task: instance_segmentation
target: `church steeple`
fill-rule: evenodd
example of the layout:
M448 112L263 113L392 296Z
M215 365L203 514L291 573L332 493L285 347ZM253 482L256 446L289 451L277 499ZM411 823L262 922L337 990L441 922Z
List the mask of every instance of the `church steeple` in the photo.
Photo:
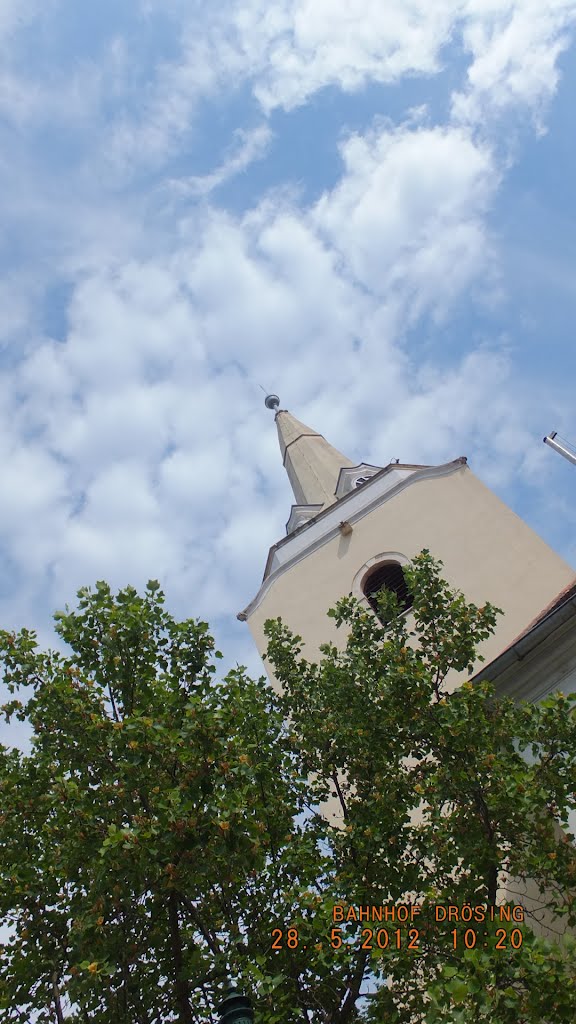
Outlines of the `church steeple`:
M281 409L277 395L266 398L266 407L274 412L282 454L297 504L292 507L286 535L271 547L259 591L238 617L248 623L261 655L267 651L266 621L278 617L305 643L308 660L320 659L324 643L342 644L343 633L325 613L344 595L351 594L370 608L369 593L375 578L394 589L404 568L424 547L442 562L444 579L480 607L487 599L505 612L494 635L482 642L481 654L488 661L500 654L564 587L575 585L574 571L472 473L464 457L434 467L394 461L383 467L362 463L354 465L316 432Z
M323 436L304 424L287 411L279 409L279 398L274 395L268 395L265 401L267 408L274 410L279 442L284 465L298 506L330 506L336 499L335 493L341 469L353 467L354 463L327 442Z

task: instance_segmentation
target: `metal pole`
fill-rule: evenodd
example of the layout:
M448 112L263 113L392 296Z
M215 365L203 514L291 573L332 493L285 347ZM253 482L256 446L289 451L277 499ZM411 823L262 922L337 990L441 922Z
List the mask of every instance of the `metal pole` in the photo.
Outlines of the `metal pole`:
M571 450L571 447L561 443L555 439L557 436L557 432L553 432L548 436L544 437L543 441L569 461L576 465L576 450Z

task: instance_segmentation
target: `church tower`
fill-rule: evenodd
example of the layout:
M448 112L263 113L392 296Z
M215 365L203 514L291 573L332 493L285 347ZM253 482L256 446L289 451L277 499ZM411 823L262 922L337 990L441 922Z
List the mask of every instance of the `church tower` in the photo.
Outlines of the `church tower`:
M496 633L481 644L480 651L488 663L495 659L562 590L576 581L575 571L470 471L465 456L436 467L395 462L383 467L353 463L315 431L281 408L277 395L267 396L266 407L274 412L281 454L295 497L286 528L286 535L270 549L262 583L255 597L237 617L247 622L261 656L268 646L263 627L266 619L281 617L285 624L304 639L303 656L312 661L319 656L319 645L330 641L341 647L346 638L326 613L340 598L350 593L370 604L372 594L384 586L395 590L400 601L409 604L402 568L424 548L443 563L443 574L450 585L479 606L489 601L504 611L497 621Z

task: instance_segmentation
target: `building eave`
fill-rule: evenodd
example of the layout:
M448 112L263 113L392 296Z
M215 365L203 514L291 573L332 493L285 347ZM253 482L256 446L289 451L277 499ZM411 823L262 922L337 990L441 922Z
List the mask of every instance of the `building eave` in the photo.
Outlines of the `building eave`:
M514 683L516 676L514 670L523 662L532 657L536 657L540 647L556 634L560 635L563 628L573 619L576 625L576 575L575 580L556 597L550 604L500 655L474 675L470 682L476 684L485 680L494 683L504 696L509 690L512 697L518 688ZM504 683L502 678L508 674L508 684Z

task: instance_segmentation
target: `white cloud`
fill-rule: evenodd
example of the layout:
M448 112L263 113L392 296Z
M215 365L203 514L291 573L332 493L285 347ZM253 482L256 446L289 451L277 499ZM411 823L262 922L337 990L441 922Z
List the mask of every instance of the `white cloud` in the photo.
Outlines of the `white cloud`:
M214 8L187 12L180 27L180 48L176 59L160 61L154 68L151 81L141 84L137 98L136 113L132 110L114 121L106 139L105 161L111 171L128 180L133 172L149 166L162 166L166 160L185 145L198 145L194 132L195 116L202 101L215 96L222 90L230 90L235 76L242 78L245 73L244 56L228 44L225 35L214 35Z
M405 77L438 75L453 46L461 45L470 61L466 81L453 95L454 120L490 129L487 118L504 110L527 109L537 118L558 84L557 59L574 31L576 0L549 0L544 6L536 0L437 0L433 5L420 0L392 0L384 6L377 0L355 0L335 5L327 0L234 0L221 6L146 3L142 13L145 22L170 20L179 37L175 52L150 63L148 49L139 45L138 23L129 29L111 24L109 41L96 60L76 60L73 65L36 77L11 60L0 79L0 105L7 116L22 122L32 118L84 130L93 152L81 171L89 179L96 157L102 181L126 183L147 169L161 167L184 148L193 153L201 147L196 115L204 104L248 84L266 116L279 107L289 111L308 102L316 93L330 85L352 93L371 83L398 83ZM203 175L183 174L182 185L197 195L206 193L262 155L268 139L265 125L255 129L238 128L239 149L232 148L221 167ZM5 3L5 33L10 39L18 27L15 5ZM64 19L66 3L52 5ZM42 9L30 4L29 21ZM0 42L3 23L0 8Z
M265 155L273 135L267 125L263 124L251 130L239 129L234 133L235 137L223 162L216 170L206 175L197 175L179 179L167 184L180 195L195 197L207 196L223 184L239 173L244 172L254 161L262 158Z
M106 273L89 276L77 287L69 309L70 329L68 353L69 363L81 383L99 384L109 389L120 390L143 374L158 379L169 373L175 354L185 352L189 360L201 363L204 357L203 347L198 340L194 313L170 267L150 261L120 265Z
M192 510L195 522L211 523L218 517L219 511L227 500L229 494L233 463L233 457L230 442L222 438L214 438L206 449L197 448L191 451L180 449L175 451L163 460L159 468L159 487L161 495L168 507L174 507L178 515L188 517Z
M0 460L0 488L3 497L0 512L0 533L10 557L17 567L25 573L44 573L49 563L55 546L60 542L69 503L69 495L67 475L64 466L42 445L19 435L4 422L4 438Z
M515 351L498 339L482 347L482 337L457 338L450 316L456 303L491 288L499 271L497 243L487 223L504 171L497 154L506 140L499 119L503 110L539 112L556 85L555 63L575 6L550 0L544 11L528 0L500 4L462 3L288 2L249 1L212 8L173 2L169 12L183 33L178 54L160 58L116 40L87 74L86 112L98 114L84 134L73 136L81 156L69 168L45 174L27 150L27 133L55 124L52 100L28 113L11 166L3 162L0 219L23 248L25 269L4 278L2 335L6 346L6 381L0 391L0 537L16 566L17 588L0 602L3 623L36 621L48 635L47 611L72 599L78 586L106 577L115 587L159 577L177 614L222 619L245 606L259 585L268 547L281 537L292 498L278 452L273 418L263 409L260 383L345 452L380 465L392 457L435 462L469 454L474 470L501 488L543 468L531 455L536 418L554 421L554 395L536 402L537 386L519 373ZM210 206L207 196L266 152L270 128L238 126L229 151L205 175L196 174L194 116L204 96L226 106L225 91L248 83L265 111L302 105L327 85L347 89L439 71L449 42L463 43L470 73L455 95L452 119L434 126L423 111L396 125L382 120L340 142L340 178L309 208L290 184L266 195L255 194L252 209L240 214ZM49 339L40 304L46 284L69 288L59 344ZM145 176L175 157L183 196L167 191L164 178ZM80 120L82 71L73 90L68 124ZM247 653L252 646L234 622L228 635ZM24 80L36 97L39 86L30 69ZM148 73L140 95L134 85L143 69ZM254 109L245 104L246 124L254 125ZM133 182L140 174L147 185L143 194ZM416 327L420 350L411 349Z
M41 12L53 9L55 0L49 0L45 3L41 3L37 0L0 0L0 42L9 41L16 31L20 30L35 18Z
M225 387L226 369L237 361L248 370L249 380L266 387L292 389L300 392L303 402L325 386L325 373L318 374L319 353L329 351L332 371L342 380L351 372L353 359L352 339L361 327L365 312L365 299L337 269L335 254L326 247L296 211L284 207L276 211L268 208L237 223L216 213L205 227L200 246L184 272L198 315L208 352L215 354L225 373L218 383L219 388ZM231 396L233 405L240 399L237 394ZM239 382L246 393L246 383Z
M453 115L458 120L483 124L487 118L508 109L527 107L538 120L543 107L555 90L558 82L557 58L573 37L576 18L576 3L572 0L548 0L544 4L536 0L469 0L463 26L463 39L466 50L473 56L467 75L467 87L454 96Z
M353 136L341 148L346 170L339 186L320 200L313 213L314 222L339 251L356 279L379 296L403 294L410 307L410 317L443 304L458 294L485 268L490 251L484 219L499 179L489 148L475 143L468 133L454 128L409 128L394 130L375 130L366 137Z
M538 0L437 0L433 5L422 0L393 0L385 5L376 0L353 0L335 5L328 0L284 0L271 5L263 0L239 0L222 10L220 19L212 20L210 31L216 65L223 76L246 76L253 81L254 93L266 113L278 107L289 110L306 102L316 91L331 85L353 92L370 82L391 83L407 75L432 75L441 69L446 45L459 40L472 58L466 89L455 97L456 116L479 124L488 109L496 110L519 105L538 110L557 85L556 61L576 20L575 0L551 0L543 6ZM181 65L181 75L190 62L185 58Z
M145 53L139 52L134 37L113 36L97 75L89 63L75 72L65 91L65 110L87 113L87 119L100 125L94 136L102 176L125 183L148 167L162 167L180 151L194 152L201 147L197 116L206 100L217 100L248 85L266 117L278 108L290 111L307 103L316 93L330 86L352 93L371 83L394 84L408 77L440 74L452 46L461 46L470 60L465 83L453 93L454 121L490 130L489 117L505 110L526 110L537 118L558 84L557 59L572 34L576 17L575 0L551 0L543 6L536 0L437 0L433 5L422 0L353 0L336 5L326 0L235 0L220 6L146 3L143 13L146 19L171 18L180 35L176 54L160 59L145 73ZM266 126L255 129L238 129L239 150L233 146L221 166L205 174L182 174L180 189L202 196L261 156L267 142ZM16 105L37 107L38 94L16 79L6 83ZM108 124L102 123L102 105L116 99L116 112ZM48 97L61 95L64 77L53 90L48 83Z
M351 0L346 4L333 4L326 0L302 0L282 5L282 17L266 18L262 16L264 4L256 0L250 4L242 4L236 22L241 43L260 56L259 74L255 83L255 94L266 111L280 105L288 110L303 103L316 91L328 85L336 85L346 91L355 91L370 81L391 82L408 73L430 74L437 70L439 51L448 38L455 14L454 4L441 0L432 5L412 0L397 0L384 6L376 0Z

